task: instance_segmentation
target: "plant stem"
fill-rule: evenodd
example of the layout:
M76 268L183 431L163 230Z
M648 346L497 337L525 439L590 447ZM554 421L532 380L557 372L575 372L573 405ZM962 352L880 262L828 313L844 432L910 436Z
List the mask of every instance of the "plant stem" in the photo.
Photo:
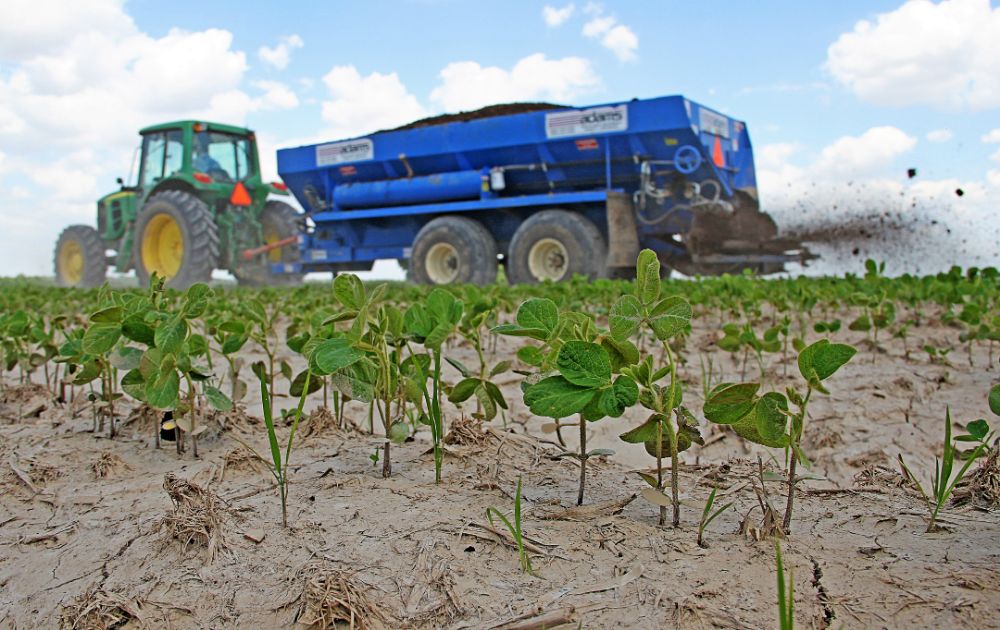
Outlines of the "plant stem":
M657 468L657 490L662 493L663 488L662 449L662 434L663 430L661 422L657 422L657 446L656 450ZM659 508L659 519L658 524L664 527L666 520L666 507L661 505Z
M672 431L670 442L671 454L671 485L672 493L673 515L672 526L678 529L680 522L679 482L678 477L678 453L677 449L678 443L678 436L676 431Z
M584 496L587 460L586 441L587 437L586 422L581 413L580 420L580 473L577 505L582 505Z
M784 518L783 516L782 529L786 535L790 533L790 526L793 508L794 498L795 477L798 458L794 448L791 449L791 460L789 464L787 478L788 490Z

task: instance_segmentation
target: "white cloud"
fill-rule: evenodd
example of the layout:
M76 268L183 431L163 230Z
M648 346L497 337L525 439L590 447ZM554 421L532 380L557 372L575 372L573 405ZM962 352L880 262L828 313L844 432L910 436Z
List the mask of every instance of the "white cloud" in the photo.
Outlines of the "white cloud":
M622 62L634 61L637 57L639 42L638 36L627 26L619 23L616 17L605 15L600 5L589 3L585 8L585 12L592 16L590 20L583 25L582 33L585 37L598 40L602 46L609 50Z
M902 106L922 104L951 109L986 109L1000 106L1000 7L992 8L989 0L945 0L937 4L924 0L911 0L892 12L878 15L874 21L860 20L851 32L843 34L828 48L826 66L832 75L862 99L879 105Z
M1000 143L1000 128L992 130L980 138L983 143Z
M299 101L297 95L286 85L282 83L273 81L255 81L250 84L263 91L263 95L257 99L257 107L262 110L276 110L293 109L299 105Z
M571 3L559 8L549 5L545 5L542 10L543 19L548 27L559 27L571 18L575 10L575 5Z
M953 137L953 132L949 129L942 129L932 130L926 134L926 138L929 142L938 143L942 143L950 141Z
M510 70L494 66L485 67L473 61L456 62L447 65L440 73L441 83L431 92L430 101L448 111L467 110L494 103L542 99L560 102L572 101L578 97L599 87L600 81L588 60L578 57L566 57L559 59L549 59L541 52L520 59Z
M0 21L0 60L15 62L39 55L58 47L79 33L97 29L109 36L123 36L131 34L136 30L131 18L122 11L122 0L89 0L85 2L67 2L63 0L4 0L4 19Z
M917 140L894 126L873 127L860 136L845 136L837 140L822 150L816 163L816 170L830 177L848 177L873 173L892 163L895 158L911 150L916 146Z
M990 169L987 173L986 177L989 184L998 190L1000 190L1000 169Z
M289 36L282 38L275 47L261 46L258 50L258 57L267 64L279 70L283 70L289 65L291 58L292 50L303 47L304 43L301 37L297 33Z
M428 113L417 99L409 92L396 73L383 74L376 71L363 77L354 66L335 66L322 78L332 99L322 102L322 118L329 125L327 129L330 136L338 138L355 136L401 125L423 117Z

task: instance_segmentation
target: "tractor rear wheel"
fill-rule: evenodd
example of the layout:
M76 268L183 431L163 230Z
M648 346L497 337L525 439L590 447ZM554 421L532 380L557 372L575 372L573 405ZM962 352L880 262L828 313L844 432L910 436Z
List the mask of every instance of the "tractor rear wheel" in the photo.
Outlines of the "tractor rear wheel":
M153 195L143 207L136 222L133 255L137 276L142 286L147 286L153 272L167 279L167 286L183 289L200 282L208 282L219 260L219 240L217 227L208 206L198 197L181 190L167 190Z
M61 287L90 288L101 285L105 280L107 264L104 245L95 229L85 225L74 225L65 228L58 238L54 255L54 266L56 282Z
M558 281L571 279L576 273L593 279L606 276L607 247L604 237L594 223L578 213L562 210L546 210L534 214L522 223L511 240L506 268L510 284L535 283L547 280Z
M442 285L461 283L481 285L491 284L496 280L498 247L492 234L480 223L470 218L458 216L443 216L430 221L419 231L413 242L408 272L409 280L416 283Z
M237 252L238 259L233 262L232 272L241 286L287 286L300 284L305 276L300 273L273 273L270 266L279 263L297 263L300 259L298 243L293 243L259 255L250 261L243 260L242 252ZM280 201L268 201L258 219L261 225L265 246L302 233L301 217L292 206Z

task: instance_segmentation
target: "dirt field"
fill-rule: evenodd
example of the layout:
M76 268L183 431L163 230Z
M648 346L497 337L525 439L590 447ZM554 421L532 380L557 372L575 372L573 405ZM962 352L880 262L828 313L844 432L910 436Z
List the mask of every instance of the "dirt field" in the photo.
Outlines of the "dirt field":
M237 437L265 453L266 438L257 399L247 401L247 413L218 416L199 444L199 460L153 444L154 418L135 416L114 441L92 434L91 412L82 394L73 406L49 402L41 389L7 383L0 414L0 627L161 628L236 628L332 627L336 618L360 628L542 628L568 622L582 628L777 627L774 547L761 534L757 456L774 471L782 468L782 453L756 447L702 420L707 446L686 452L681 470L682 527L658 528L656 507L634 496L646 486L630 469L651 467L656 460L615 437L639 423L640 415L591 423L591 446L616 449L615 457L590 462L585 510L574 510L578 472L575 460L550 458L561 450L528 414L512 374L504 388L512 411L484 432L464 431L445 459L443 484L435 485L427 434L392 450L394 477L384 480L369 458L381 438L324 427L317 419L303 425L293 458L288 529L281 528L278 493L266 469L243 452ZM926 342L941 346L957 343L957 330L919 326L910 331L910 360L896 338L874 351L860 333L838 332L835 340L859 343L859 355L828 382L832 394L811 405L805 447L821 480L803 482L789 538L781 546L794 577L796 622L804 628L1000 627L1000 513L967 505L945 508L940 531L927 535L924 502L897 472L900 452L926 485L942 440L945 407L960 424L989 415L985 395L1000 374L982 346L969 359L962 348L950 354L951 365L931 364L919 348ZM742 364L714 346L719 323L697 318L682 371L688 404L700 413L702 372L697 353L712 360L714 381L738 379ZM532 544L535 577L519 572L517 551L488 531L487 507L510 513L518 476L523 479L524 531ZM706 530L707 549L695 544L701 508L712 487L719 487L719 502L735 503ZM768 356L767 388L782 389L798 377L794 365L782 365L781 354ZM352 402L346 414L359 427L366 426L365 406ZM765 491L779 511L783 504L783 485L767 482ZM509 357L517 347L504 337L497 354ZM463 415L449 405L446 420L453 427ZM569 429L565 441L573 449L575 429Z

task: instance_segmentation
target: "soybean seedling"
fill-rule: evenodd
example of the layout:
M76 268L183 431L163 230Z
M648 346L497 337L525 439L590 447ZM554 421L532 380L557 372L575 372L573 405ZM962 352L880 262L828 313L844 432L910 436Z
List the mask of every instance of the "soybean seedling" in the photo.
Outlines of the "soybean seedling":
M801 350L798 356L798 367L806 385L805 395L790 387L784 393L770 392L757 396L760 383L722 383L712 391L704 406L705 417L712 422L730 425L737 434L749 441L773 448L786 448L788 455L787 479L788 491L782 527L786 534L790 531L795 486L803 477L796 475L798 461L809 462L800 446L807 416L808 405L813 393L829 394L823 383L856 354L856 348L845 344L833 344L824 338ZM789 410L789 402L796 406L796 411Z
M643 424L621 435L622 440L631 443L643 443L647 452L657 458L657 472L655 491L646 492L642 496L660 506L659 522L662 526L665 521L666 498L662 493L662 460L666 456L671 458L671 492L670 503L673 509L673 526L678 528L680 521L680 509L678 471L678 454L694 442L702 443L695 418L682 404L683 389L677 374L677 360L669 341L688 329L692 315L691 305L681 296L668 296L661 299L660 263L655 253L647 249L639 253L636 272L636 293L621 296L610 309L609 320L612 338L626 340L644 327L648 327L660 342L668 363L666 367L654 369L652 356L647 355L643 360L622 369L623 375L630 377L642 388L638 403L653 412ZM669 375L669 384L662 386L656 382ZM652 480L643 476L648 484Z
M717 488L713 488L705 504L699 525L697 543L700 547L705 548L709 546L704 542L703 537L704 531L712 521L733 505L732 501L713 511L714 504L716 498Z
M521 477L519 476L515 494L514 511L514 524L495 507L487 507L486 514L491 526L495 529L495 525L493 519L493 515L497 516L509 531L514 539L517 546L521 570L525 573L533 575L533 571L529 554L525 547L522 528L521 513Z
M628 339L619 340L597 328L590 316L573 313L560 313L554 302L543 298L526 301L518 308L516 323L495 327L494 332L543 340L550 352L538 358L537 365L543 371L529 377L523 385L525 403L536 416L552 418L557 421L579 413L580 444L578 453L564 451L556 457L573 457L581 463L577 504L582 505L585 491L587 462L590 457L612 454L608 449L587 450L587 424L608 417L620 417L626 409L637 402L639 394L638 386L632 378L623 374L615 376L615 372L638 358L638 352ZM555 353L554 364L550 356Z
M982 419L971 422L966 426L967 434L959 435L952 441L952 421L949 407L946 411L945 432L942 459L935 458L935 466L930 488L930 495L926 492L923 486L905 463L901 454L899 461L907 475L914 483L927 504L930 515L926 532L933 532L940 511L951 496L956 486L964 477L971 465L984 453L995 433L990 432L988 423ZM956 441L979 443L971 452L960 452L957 448ZM965 459L965 463L954 476L952 475L956 457ZM1000 389L998 385L994 390Z

